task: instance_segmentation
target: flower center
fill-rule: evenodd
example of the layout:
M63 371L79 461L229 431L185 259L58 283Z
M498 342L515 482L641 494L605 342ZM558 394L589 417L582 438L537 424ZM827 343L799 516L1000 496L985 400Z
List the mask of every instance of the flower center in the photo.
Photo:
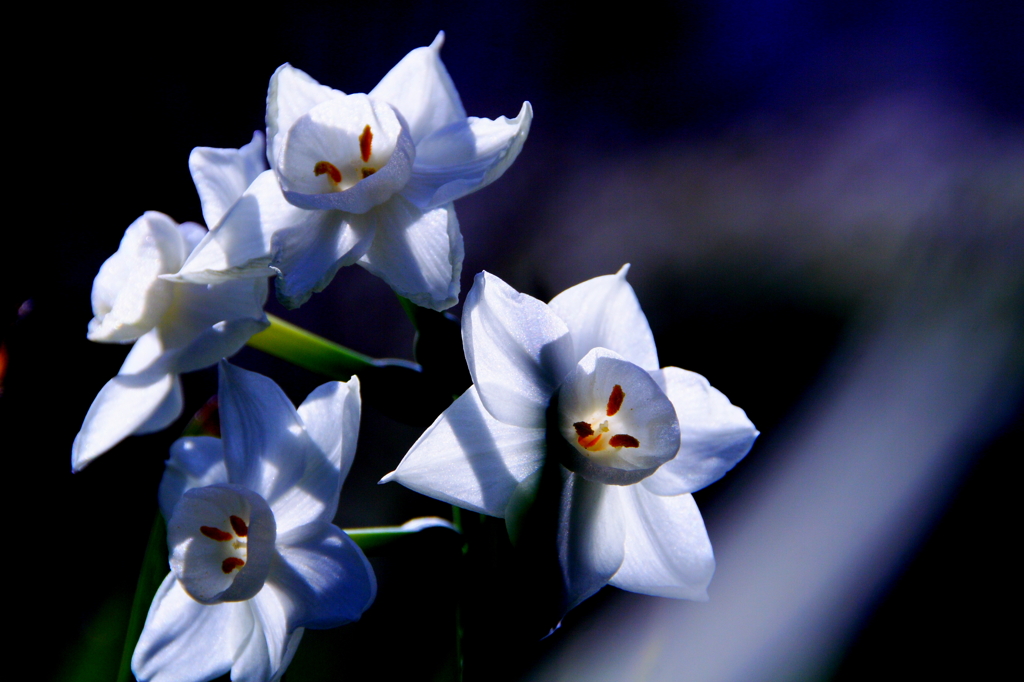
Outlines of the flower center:
M243 487L225 484L192 489L182 496L168 524L168 542L171 549L170 563L173 571L187 593L201 603L210 604L248 599L261 590L268 574L276 537L276 523L273 513L261 496Z
M247 554L247 546L248 526L243 519L235 515L228 516L230 527L233 532L225 531L215 527L202 525L199 529L201 534L216 542L230 543L232 554L223 559L221 567L223 573L229 574L234 570L242 568L245 564L245 558Z
M369 165L373 151L373 134L371 125L366 124L358 138L359 152L358 159L351 159L341 165L346 169L346 174L334 164L325 160L317 161L312 168L315 177L326 175L333 191L344 191L377 172L379 165Z
M648 372L606 349L596 348L588 353L565 379L557 394L557 429L570 447L564 450L554 445L562 465L590 480L615 485L630 485L652 474L662 464L675 456L680 444L679 426L673 406Z
M638 439L633 436L623 433L617 433L613 431L613 418L619 413L625 398L625 394L620 384L615 384L611 392L603 414L592 418L588 421L579 421L572 423L577 435L577 442L588 452L595 453L603 451L609 448L619 449L624 447L629 448L638 448L640 444ZM606 415L608 419L600 419Z

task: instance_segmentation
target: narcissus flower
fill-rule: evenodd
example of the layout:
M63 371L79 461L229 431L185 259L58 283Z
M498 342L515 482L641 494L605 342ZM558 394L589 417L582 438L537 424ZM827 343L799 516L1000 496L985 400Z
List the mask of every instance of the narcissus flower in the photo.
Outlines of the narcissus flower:
M288 63L277 69L270 82L267 115L268 157L272 169L258 178L219 227L213 230L180 270L179 278L197 282L219 282L232 277L277 275L277 295L285 305L295 308L329 283L340 267L358 263L420 306L441 310L457 303L464 246L452 202L493 182L515 161L527 137L533 112L528 101L514 120L467 117L454 85L439 57L443 32L431 45L409 52L369 94L346 94L320 84Z
M383 478L461 507L505 519L514 539L525 507L536 491L546 459L555 458L562 479L557 544L563 583L563 613L608 583L631 592L703 600L715 567L712 549L700 514L691 493L717 480L748 452L758 433L744 413L698 374L673 367L660 368L653 336L623 268L617 274L598 277L568 289L547 304L516 291L492 274L480 273L466 299L462 325L465 353L474 383L415 443L395 471Z
M212 285L168 281L161 276L176 272L207 231L196 223L179 224L159 212L147 212L128 227L117 252L102 265L92 288L93 319L89 322L88 339L100 342L135 343L117 375L102 388L92 404L72 447L72 468L77 471L129 435L153 432L164 428L179 416L183 406L179 374L209 366L237 352L251 336L270 325L263 310L267 294L266 279L247 279ZM263 136L258 132L251 143L239 149L196 148L189 160L207 224L216 224L263 168Z
M263 682L280 677L291 661L305 628L329 628L357 620L373 601L377 583L368 561L353 540L331 522L337 510L340 490L355 453L360 414L359 379L325 384L314 390L297 411L274 381L223 362L220 366L219 409L222 438L182 438L174 443L159 493L160 510L167 520L171 571L155 595L131 663L134 674L142 682L200 682L228 673L235 682Z

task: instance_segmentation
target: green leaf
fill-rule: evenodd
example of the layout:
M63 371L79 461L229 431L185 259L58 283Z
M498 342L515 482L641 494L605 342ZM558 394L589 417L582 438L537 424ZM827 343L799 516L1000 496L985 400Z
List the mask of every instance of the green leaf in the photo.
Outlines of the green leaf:
M447 528L457 533L459 532L451 522L439 517L419 517L410 520L400 526L390 526L342 529L365 551L375 550L389 545L429 528Z

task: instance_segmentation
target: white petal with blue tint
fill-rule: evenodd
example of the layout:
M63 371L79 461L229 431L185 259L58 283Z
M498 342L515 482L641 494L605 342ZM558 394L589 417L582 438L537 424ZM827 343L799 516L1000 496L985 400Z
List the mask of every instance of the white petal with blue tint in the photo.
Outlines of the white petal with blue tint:
M621 566L609 583L624 590L653 595L702 601L707 599L707 588L715 569L714 555L702 518L691 495L661 496L651 493L641 484L618 489L625 532L625 555Z
M467 118L456 88L440 58L440 50L444 41L444 33L440 32L430 46L418 48L406 55L378 84L369 94L372 98L387 102L400 112L408 123L414 143L418 144L429 135L446 126Z
M457 303L464 255L463 241L453 206L449 204L424 212L398 195L360 218L373 228L373 240L365 254L359 259L358 264L383 280L397 293L409 299L419 306L435 310L444 310Z
M492 416L505 423L528 428L544 428L545 412L554 392L574 365L572 339L564 322L543 303L527 295L517 292L495 275L485 272L477 275L465 302L463 314L463 339L468 366L481 400Z
M90 322L88 336L92 341L121 342L134 340L156 326L171 303L174 286L160 279L160 275L177 271L187 254L185 245L176 223L164 214L150 211L139 218L128 227L116 253L105 261L94 281L92 293L93 318Z
M699 490L718 480L748 453L759 433L741 408L732 405L728 398L715 388L701 375L674 367L667 367L650 374L661 386L673 404L680 426L680 447L677 455L642 483L648 490L660 495L677 495Z
M633 290L626 280L629 265L625 265L616 274L596 277L569 288L556 296L548 305L568 326L573 336L577 361L594 348L605 348L614 351L629 361L648 371L658 370L659 366L657 352L652 332Z
M238 149L201 147L193 148L189 158L189 167L192 178L200 197L204 219L209 228L214 228L257 176L267 169L263 132L255 131L251 142Z
M410 181L402 190L402 195L424 210L451 202L486 186L501 177L517 158L528 135L533 114L531 104L526 101L517 117L510 120L503 116L495 120L471 117L451 124L437 131L418 144Z
M519 484L542 467L544 455L545 429L519 427L496 420L483 405L475 387L471 387L448 408L414 444L394 472L387 475L381 482L396 481L413 490L467 509L503 518L511 496Z

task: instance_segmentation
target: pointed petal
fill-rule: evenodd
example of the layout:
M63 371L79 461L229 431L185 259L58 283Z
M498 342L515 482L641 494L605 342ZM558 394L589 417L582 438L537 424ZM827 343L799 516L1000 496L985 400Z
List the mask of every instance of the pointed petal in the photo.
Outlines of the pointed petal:
M300 643L305 630L304 628L297 628L288 638L288 639L280 668L278 672L271 680L271 682L280 682L283 675L292 661Z
M270 80L267 98L267 156L272 167L276 167L276 155L282 139L297 119L306 113L316 105L333 98L345 96L343 92L321 85L306 73L285 63L276 70Z
M408 122L413 141L417 144L432 133L452 123L465 120L466 115L455 86L441 60L439 54L445 36L441 31L430 46L415 49L405 56L378 84L368 95L373 98L385 101L395 107Z
M264 136L262 132L255 131L251 142L238 149L227 149L204 147L194 147L189 158L189 169L201 201L204 219L208 227L215 228L228 210L242 195L245 190L266 167Z
M274 259L270 266L279 274L276 280L276 294L279 301L288 308L294 309L305 303L313 293L321 291L328 286L340 268L353 264L366 253L374 238L373 226L359 216L355 216L338 211L309 211L310 219L303 224L279 230L272 237Z
M551 396L574 365L572 339L566 326L545 304L530 296L519 293L499 278L486 272L478 274L464 304L462 334L468 366L481 400L492 416L506 423L528 428L545 428L545 415Z
M210 366L240 350L252 335L266 328L270 324L263 310L267 295L268 287L266 279L242 279L211 285L175 283L177 289L174 303L160 325L159 332L164 345L170 349L167 358L169 368L176 372L183 373Z
M649 371L657 370L659 366L657 352L651 329L632 288L626 280L629 265L625 265L616 274L597 277L578 284L557 295L548 305L568 326L572 334L577 362L593 348L602 347L615 351L627 360Z
M97 457L113 447L126 437L134 433L160 411L165 402L174 391L178 380L171 374L157 371L138 374L119 374L109 381L99 392L89 409L72 447L72 471L79 471ZM159 352L159 343L154 332L150 332L136 343L121 369L151 361L155 351Z
M280 532L317 521L329 523L337 511L339 492L355 452L360 414L360 404L357 378L353 377L348 383L332 382L317 388L297 411L309 438L310 446L306 453L307 461L301 478L290 488L284 491L274 501L274 508Z
M297 208L286 201L273 172L265 171L258 176L222 219L221 223L209 232L195 248L177 273L164 279L207 284L224 282L241 278L256 278L273 276L276 272L269 267L273 258L272 241L275 234L284 229L308 226L312 229L324 218L322 212L308 211Z
M395 481L422 494L468 509L497 517L504 517L507 506L517 486L542 467L545 454L545 428L528 429L507 424L494 419L483 405L475 387L471 387L450 406L412 446L395 471L384 478L381 483Z
M300 480L310 459L323 456L307 434L293 405L277 384L265 376L244 370L222 361L219 366L219 410L222 438L229 481L259 493L271 507L277 520L278 532L285 532L290 528L286 510L276 506L282 495Z
M622 515L621 486L610 486L589 481L578 475L563 469L563 489L559 513L558 547L565 591L563 608L568 611L602 588L619 569L623 562L625 538Z
M243 603L250 609L254 624L251 636L237 656L231 669L231 682L264 682L283 672L289 637L286 608L287 598L272 585L266 584L262 590L253 598Z
M170 519L176 504L183 494L190 489L228 482L221 439L212 437L185 437L177 440L171 445L170 454L158 491L159 506L164 519Z
M313 391L299 407L297 411L310 437L325 454L333 469L340 472L339 485L343 483L350 469L355 453L358 439L361 408L360 383L356 375L347 382L332 382L324 384Z
M702 518L692 495L664 496L655 495L638 484L620 489L622 500L622 516L625 527L625 560L609 583L624 590L652 595L706 601L707 589L715 569L715 562L710 542Z
M357 620L373 601L376 593L376 581L372 568L361 550L351 538L333 524L316 521L297 528L278 539L279 561L275 563L268 580L288 598L287 606L288 628L300 626L317 629L332 628Z
M158 432L173 423L181 414L183 410L183 391L180 379L177 375L171 374L173 380L171 390L149 418L134 431L135 436Z
M154 598L146 619L145 625L132 658L132 670L139 682L191 682L214 679L230 670L234 658L253 630L253 621L249 606L244 602L201 605L185 593L173 574L169 574L164 580Z
M748 453L759 433L741 408L736 407L701 375L674 367L667 367L651 373L673 404L680 426L681 445L678 454L642 483L647 490L659 495L676 495L696 491L718 480Z
M436 310L443 310L457 304L464 251L462 238L453 206L449 204L423 213L400 196L396 196L364 216L374 227L373 243L357 263L389 284L396 292L420 306Z
M176 271L187 254L182 236L175 221L160 212L148 211L127 228L117 251L103 263L94 281L91 298L94 317L89 323L88 338L93 341L118 342L134 340L156 326L171 302L173 295L173 286L159 276Z
M423 210L451 202L486 186L498 179L512 164L518 156L526 140L532 119L532 108L529 102L525 102L518 116L511 120L503 117L493 120L472 117L452 124L430 135L417 146L416 157L409 182L400 193Z

